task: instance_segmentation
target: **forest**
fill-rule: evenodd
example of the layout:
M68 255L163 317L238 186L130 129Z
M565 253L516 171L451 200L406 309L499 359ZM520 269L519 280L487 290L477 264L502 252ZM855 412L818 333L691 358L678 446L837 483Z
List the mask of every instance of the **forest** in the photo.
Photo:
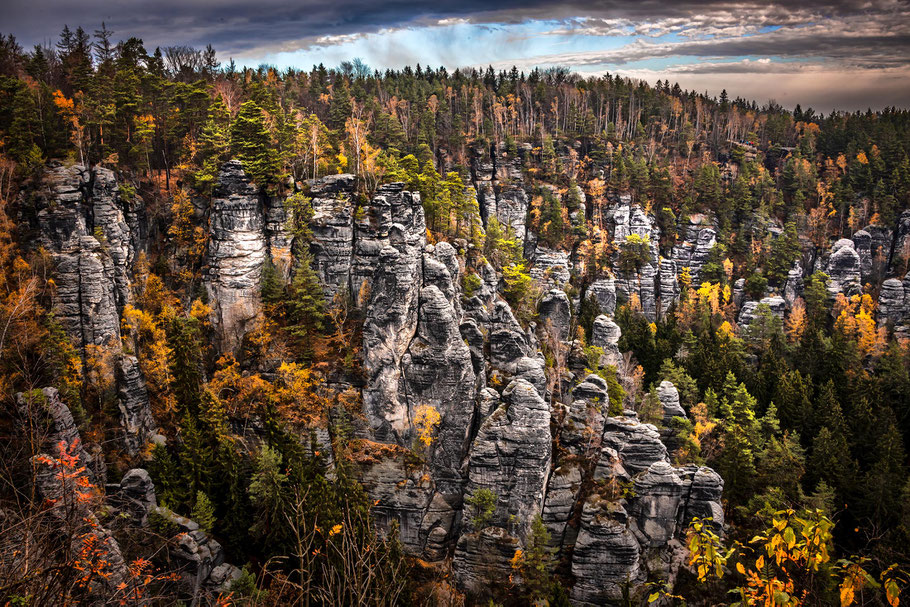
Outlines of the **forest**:
M146 48L138 38L118 40L104 25L93 33L65 27L54 44L24 50L12 35L0 35L0 604L7 605L764 605L900 605L910 578L910 110L829 113L684 90L677 84L549 70L411 68L377 71L358 60L304 70L220 63L213 48ZM720 497L697 497L696 480L710 475Z

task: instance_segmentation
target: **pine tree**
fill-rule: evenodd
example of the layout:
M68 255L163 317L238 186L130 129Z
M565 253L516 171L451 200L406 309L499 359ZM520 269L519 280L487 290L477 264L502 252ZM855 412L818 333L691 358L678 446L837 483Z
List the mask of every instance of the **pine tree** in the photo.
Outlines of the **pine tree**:
M814 488L822 482L834 490L841 504L848 497L854 485L858 470L855 461L850 457L850 453L846 438L840 430L831 430L825 425L813 440L812 447L807 463L807 485Z
M261 107L252 99L242 104L234 122L231 127L231 148L234 154L243 164L244 169L254 182L262 186L267 186L278 182L280 169L277 150L273 147L271 136L267 128Z
M876 460L864 483L863 500L874 519L887 526L893 523L896 514L900 511L900 497L902 489L907 480L905 451L902 438L895 424L891 423L886 428L879 441L876 451Z
M733 501L745 498L752 492L756 470L755 459L759 436L759 423L755 416L755 400L748 392L744 384L736 384L735 376L728 372L724 388L725 396L720 408L723 420L723 449L717 461L717 469L725 481L725 494Z
M201 130L197 161L200 167L194 176L195 187L203 192L210 192L218 173L219 167L229 158L231 138L230 115L221 97L217 96L210 108L207 121Z
M352 115L351 93L346 81L338 79L332 87L332 95L329 107L329 113L328 126L342 137L347 119Z
M170 370L173 381L171 388L176 398L179 410L186 412L193 416L198 415L201 394L200 389L202 382L202 347L198 320L192 317L181 318L174 316L169 324L167 334L167 341L172 353L170 360Z
M305 360L311 359L313 355L313 338L315 334L322 330L325 311L325 304L322 285L318 276L312 266L312 257L308 249L302 248L297 257L297 261L290 286L287 308L290 334L302 345L301 357Z
M255 512L254 522L250 530L252 535L260 540L272 553L281 554L281 545L289 528L286 519L286 509L288 505L288 476L281 471L282 458L281 453L264 444L256 457L254 471L249 488L249 496Z
M194 504L191 513L190 518L199 525L202 530L211 535L216 521L215 510L213 505L205 493L197 490Z

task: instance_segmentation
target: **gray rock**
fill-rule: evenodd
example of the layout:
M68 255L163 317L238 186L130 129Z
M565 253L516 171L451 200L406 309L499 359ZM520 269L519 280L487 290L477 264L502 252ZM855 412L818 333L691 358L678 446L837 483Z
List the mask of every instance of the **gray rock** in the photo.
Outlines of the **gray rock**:
M137 456L147 444L157 427L151 412L146 384L142 376L138 361L134 356L122 355L117 370L118 395L121 424L124 430L123 443L128 453L132 456Z
M564 291L557 289L552 289L543 296L539 305L539 316L545 332L552 330L559 341L564 342L570 338L571 318L571 308L569 300Z
M652 547L664 546L675 537L677 531L676 527L683 496L688 487L669 463L660 461L651 465L646 473L636 479L634 488L635 496L630 502L628 509L630 518L634 523L633 527L642 545Z
M884 324L899 325L906 315L907 309L905 305L905 294L903 282L896 278L891 278L884 281L881 288L878 305L877 318L879 324Z
M680 234L683 240L673 248L672 258L676 263L679 271L682 272L684 268L689 268L692 285L698 285L701 269L707 261L711 250L716 243L716 232L714 228L707 225L704 216L696 214L689 217L689 222L681 227Z
M797 298L801 296L804 288L803 272L800 261L798 259L789 272L783 290L783 297L787 306L792 306Z
M621 329L609 316L601 315L596 318L593 325L591 340L591 345L601 348L603 352L601 359L601 365L605 366L609 365L618 366L622 360L622 356L619 350L618 345L621 335Z
M266 259L266 241L263 211L258 189L253 185L237 159L224 163L220 169L211 208L209 245L206 260L206 285L213 310L214 322L221 351L237 351L244 336L252 327L261 310L260 292L262 267Z
M852 239L854 244L854 248L860 260L861 275L863 280L868 279L871 275L873 267L872 238L870 233L864 230L859 230L853 234Z
M563 289L570 280L572 265L566 252L538 247L535 255L534 262L529 271L530 276L543 287L550 288Z
M587 297L593 296L596 300L600 308L601 313L608 315L614 315L616 304L616 293L615 280L611 277L604 277L593 281L589 286L586 293Z
M829 256L825 271L829 277L828 288L829 296L833 298L841 292L848 297L861 292L861 262L860 257L856 250L853 241L846 239L841 239L834 244Z
M541 519L550 534L550 548L558 548L562 546L567 529L567 525L573 511L582 486L582 470L578 463L573 462L565 464L553 470L549 480L544 504L541 514Z
M458 585L470 595L476 597L490 596L491 589L498 587L504 588L512 571L511 561L515 553L522 545L520 540L501 527L491 526L478 531L463 534L459 539L452 565L453 574Z
M543 503L544 489L551 457L550 414L549 409L532 384L517 378L503 392L503 404L483 422L469 452L469 481L465 490L465 495L471 495L480 489L488 489L498 495L498 503L491 524L506 527L512 520L519 538L525 538L535 515L539 514Z
M679 299L680 290L677 277L679 272L676 261L671 259L661 259L659 266L659 316L662 318L666 316L671 305Z
M781 296L773 296L764 298L758 302L754 301L745 302L741 308L738 320L738 324L741 330L746 330L756 317L759 306L766 306L772 314L783 320L786 307L786 302Z
M145 527L148 522L148 516L157 506L157 500L154 485L148 472L144 469L133 469L128 471L120 481L119 490L115 496L118 506L130 515L133 524L139 527Z
M641 562L641 547L628 525L628 516L621 503L605 501L595 494L585 502L581 520L581 527L573 550L571 570L576 581L570 592L573 605L590 607L614 604L621 599L623 587L627 584L637 585L645 578Z
M669 424L673 417L679 417L686 418L687 415L683 407L681 406L679 392L672 382L666 380L661 382L657 390L657 394L662 406L665 424Z
M605 419L602 452L594 474L594 479L617 478L627 478L646 470L654 463L660 461L669 462L667 450L660 438L660 434L654 426L623 417Z
M309 248L313 258L313 267L319 276L324 287L327 301L332 301L338 292L350 289L352 297L358 297L360 285L351 285L351 270L354 245L354 204L352 200L355 180L354 175L343 174L328 176L308 182L314 214L310 224L314 236Z

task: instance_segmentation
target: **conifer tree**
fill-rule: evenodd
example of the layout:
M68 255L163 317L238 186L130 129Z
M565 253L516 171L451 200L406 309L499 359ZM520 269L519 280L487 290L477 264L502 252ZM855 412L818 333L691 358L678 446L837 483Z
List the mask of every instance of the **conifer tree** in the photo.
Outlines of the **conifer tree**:
M197 162L201 168L194 175L196 188L204 192L209 192L217 176L218 171L222 163L229 159L231 139L230 120L230 115L221 97L217 96L209 109L208 116L200 134L199 150Z
M272 138L266 125L261 107L254 100L248 100L242 104L234 122L231 127L231 148L234 154L243 164L244 169L254 182L262 186L267 186L277 182L280 170L277 151L272 144Z

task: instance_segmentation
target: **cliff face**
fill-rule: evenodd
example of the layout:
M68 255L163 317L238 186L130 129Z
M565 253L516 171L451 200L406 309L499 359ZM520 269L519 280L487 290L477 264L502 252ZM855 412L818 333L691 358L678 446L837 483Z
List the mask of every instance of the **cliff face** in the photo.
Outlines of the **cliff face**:
M371 201L358 208L352 202L353 179L335 175L310 184L315 212L311 250L328 298L347 288L364 312L363 346L366 381L360 438L405 447L417 446L419 412L430 406L441 415L434 442L421 450L423 464L409 466L396 451L359 467L380 523L398 522L402 540L411 552L433 562L453 555L456 581L469 592L483 594L497 573L508 576L515 551L527 545L534 517L542 518L560 555L571 555L570 568L581 581L573 593L574 603L598 605L617 599L626 580L643 581L659 558L679 551L678 539L692 515L713 516L720 528L722 480L711 469L673 468L657 429L630 417L606 418L607 386L601 377L568 376L563 380L577 387L562 397L553 394L537 333L522 328L508 304L496 292L497 275L488 266L477 293L467 299L460 288L465 259L450 243L428 244L420 198L394 184L381 187ZM537 248L531 274L550 289L541 300L540 320L554 329L561 348L568 350L572 307L565 293L571 262L566 253ZM477 187L488 215L513 195L492 168L480 165ZM656 227L640 209L624 205L615 210L617 238L640 231L657 243ZM605 363L619 363L619 327L606 315L596 323L594 340L605 349ZM611 313L617 290L649 291L638 276L616 289L608 276L593 289ZM481 525L467 499L485 490L496 496L493 510ZM635 497L600 496L609 482L629 484ZM510 185L521 175L509 173ZM656 243L651 257L657 266Z
M679 296L684 273L697 286L717 239L712 218L693 214L677 225L677 244L662 251L656 219L626 196L578 213L600 223L617 252L634 235L649 243L638 269L578 277L576 253L542 247L527 226L528 204L521 159L497 154L475 160L471 174L485 224L495 217L514 231L531 262L530 273L541 292L537 321L524 328L500 292L501 277L488 263L474 260L480 284L468 295L462 287L470 246L464 241L429 243L421 198L398 183L380 186L370 200L357 202L353 175L332 175L306 184L313 208L311 258L328 302L348 297L362 315L362 418L355 422L357 439L389 448L356 465L381 527L397 522L404 545L412 553L433 562L451 559L456 582L469 593L483 595L499 576L509 576L513 556L530 542L532 521L539 515L552 547L575 579L570 598L577 605L607 605L619 600L628 581L640 593L647 578L673 579L686 554L681 541L692 517L711 518L721 531L723 479L708 467L671 465L666 432L640 420L631 409L612 417L607 380L585 370L574 334L581 297L594 297L602 312L594 321L590 343L602 349L601 364L623 369L619 325L611 318L619 302L637 299L648 319L664 316ZM50 166L22 206L39 245L50 251L57 272L57 313L69 335L83 351L99 346L115 353L114 372L125 448L134 455L147 445L155 426L137 359L121 351L120 316L130 297L130 276L149 233L139 198L124 199L110 170ZM208 212L209 240L203 273L219 352L236 351L262 312L260 293L263 266L270 261L288 278L295 259L283 200L260 193L236 160L222 166ZM894 231L868 227L819 255L806 255L794 265L780 294L769 292L756 301L746 301L742 282L733 290L741 329L753 322L761 304L782 318L802 292L804 279L818 268L830 274L829 294L855 295L868 277L891 272L898 252L910 239L910 220L904 215ZM195 544L185 546L187 574L215 586L237 573L219 560L217 544L186 521L175 520ZM893 277L883 282L877 317L903 334L910 333L910 277ZM123 479L118 492L143 506L128 512L141 525L155 508L154 490L137 470ZM665 422L688 415L673 384L664 381L657 390ZM420 440L427 411L439 414L428 445ZM480 495L493 495L491 510L483 514L471 503ZM59 432L73 432L72 416L59 415ZM569 361L558 371L547 365L547 355Z
M122 426L121 444L133 456L145 445L156 427L150 409L144 380L135 357L122 352L120 318L123 308L131 300L130 281L138 255L145 249L148 231L143 202L139 197L122 197L114 172L104 168L87 169L79 165L67 166L52 162L31 189L27 190L19 204L23 221L35 235L28 244L42 248L50 254L55 266L55 314L84 357L100 352L111 359L110 368L105 371L115 385Z

